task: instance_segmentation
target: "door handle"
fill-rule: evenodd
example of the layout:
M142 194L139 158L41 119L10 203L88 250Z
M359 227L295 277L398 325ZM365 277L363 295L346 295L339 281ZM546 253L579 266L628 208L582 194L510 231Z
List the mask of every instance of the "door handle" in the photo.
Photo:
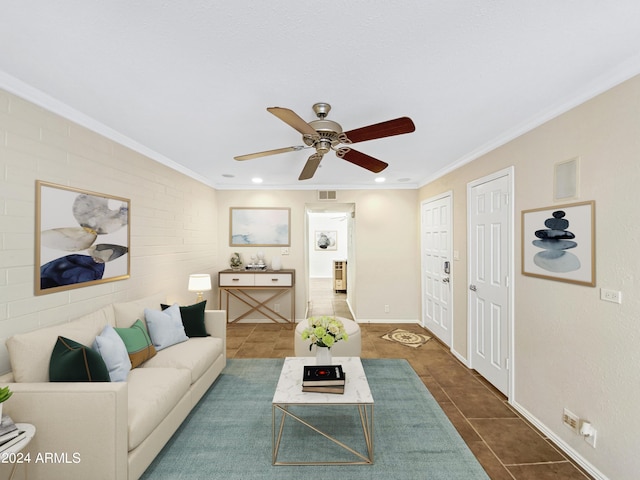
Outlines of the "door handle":
M442 277L442 282L444 283L448 283L450 282L450 278L448 277L444 277L443 279Z
M477 291L477 289L476 285L470 284L469 287L470 290L473 291Z

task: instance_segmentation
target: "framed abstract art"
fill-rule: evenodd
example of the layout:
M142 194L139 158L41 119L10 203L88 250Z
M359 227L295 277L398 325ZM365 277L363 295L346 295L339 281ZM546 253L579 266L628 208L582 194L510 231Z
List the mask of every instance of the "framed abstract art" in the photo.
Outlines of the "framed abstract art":
M35 294L39 295L129 278L130 264L129 246L130 240L129 217L130 203L128 199L40 181L36 181L36 211Z

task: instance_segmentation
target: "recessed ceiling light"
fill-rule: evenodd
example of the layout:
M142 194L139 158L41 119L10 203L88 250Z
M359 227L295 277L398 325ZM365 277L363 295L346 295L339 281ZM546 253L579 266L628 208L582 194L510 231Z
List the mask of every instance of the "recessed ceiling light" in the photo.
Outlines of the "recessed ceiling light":
M383 177L377 177L376 179L375 177L375 182L378 183L383 183L387 180Z
M263 179L258 177L254 177L253 179L252 177L252 182L258 184L263 182Z

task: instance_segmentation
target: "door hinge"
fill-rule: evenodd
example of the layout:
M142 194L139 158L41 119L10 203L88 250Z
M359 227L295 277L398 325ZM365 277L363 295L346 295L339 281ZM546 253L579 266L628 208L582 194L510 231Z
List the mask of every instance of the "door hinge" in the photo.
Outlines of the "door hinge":
M511 196L507 193L505 193L504 196L504 203L505 205L509 205L510 197Z

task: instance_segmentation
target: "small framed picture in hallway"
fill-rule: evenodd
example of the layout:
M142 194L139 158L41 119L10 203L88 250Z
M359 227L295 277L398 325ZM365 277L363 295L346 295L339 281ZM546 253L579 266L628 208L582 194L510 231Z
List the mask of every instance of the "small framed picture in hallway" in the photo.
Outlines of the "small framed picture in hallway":
M315 250L322 251L337 251L337 231L328 231L324 230L322 231L315 231Z

